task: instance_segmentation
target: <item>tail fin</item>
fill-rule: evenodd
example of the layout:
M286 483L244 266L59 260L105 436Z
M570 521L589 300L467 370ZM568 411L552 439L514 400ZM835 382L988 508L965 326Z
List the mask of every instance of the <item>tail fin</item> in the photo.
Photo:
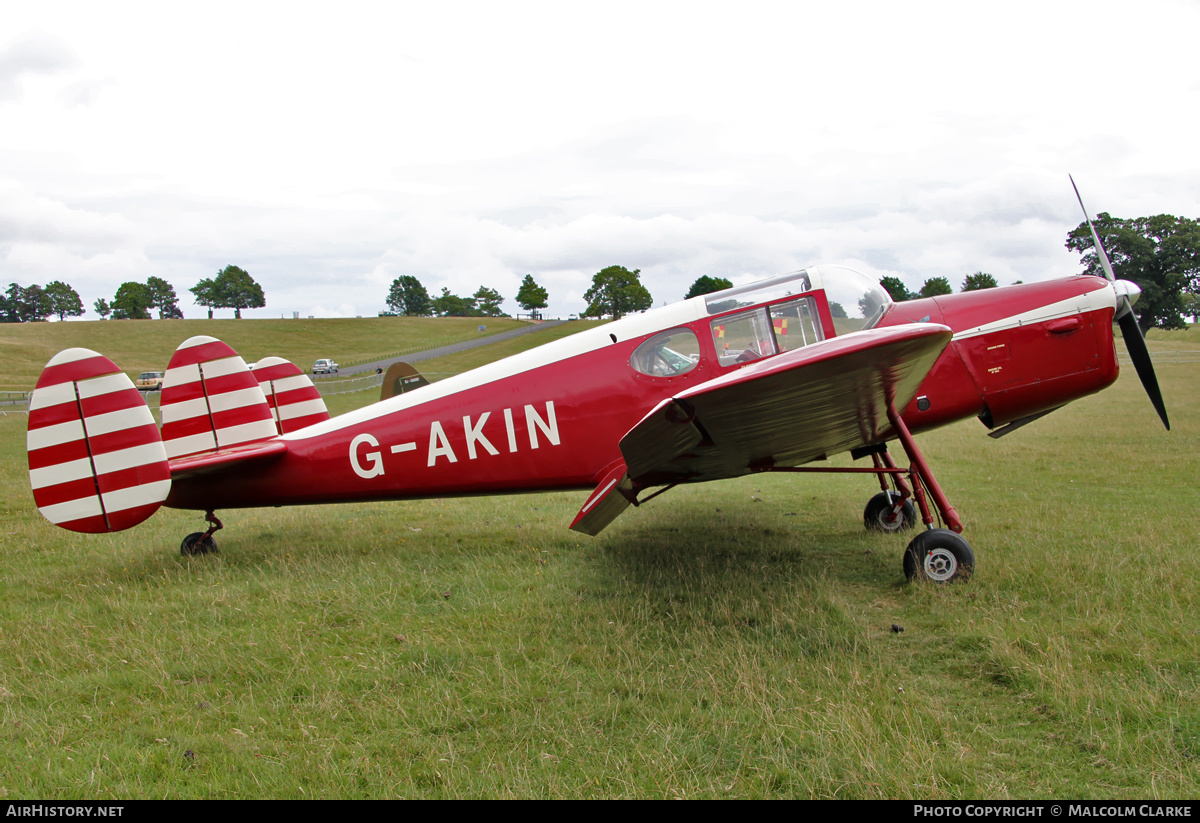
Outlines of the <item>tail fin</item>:
M384 377L381 388L381 401L393 396L408 392L426 385L430 382L412 365L402 362L395 362L388 369Z
M162 437L169 459L211 452L231 446L270 439L278 435L270 407L259 384L241 357L225 343L207 336L196 336L182 343L172 357L164 377L161 397Z
M167 497L171 484L165 448L149 408L130 380L108 359L88 349L76 348L63 351L51 359L39 379L30 400L27 441L31 485L38 510L52 523L72 531L94 533L118 531L137 525L152 515Z
M257 379L271 409L279 434L286 434L329 419L330 415L319 392L308 375L291 362L279 357L267 357L250 366L253 376Z

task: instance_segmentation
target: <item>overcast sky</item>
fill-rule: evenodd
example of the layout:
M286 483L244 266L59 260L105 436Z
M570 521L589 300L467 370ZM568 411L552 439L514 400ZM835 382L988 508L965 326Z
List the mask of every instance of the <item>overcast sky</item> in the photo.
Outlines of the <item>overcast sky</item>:
M264 288L268 305L245 316L370 316L382 310L393 278L414 274L434 296L444 287L465 297L484 284L505 294L508 312L525 273L549 289L551 317L581 312L593 274L610 264L639 269L656 305L679 300L697 276L720 276L738 284L818 263L842 263L876 276L896 275L915 290L928 277L992 272L1002 284L1075 274L1081 265L1063 243L1081 217L1066 175L1073 174L1090 210L1127 218L1163 213L1200 218L1200 66L1194 53L1200 13L1196 0L947 2L552 2L110 3L7 3L0 23L0 285L66 281L89 308L125 281L160 276L174 284L186 317L203 316L187 289L231 263L245 268Z

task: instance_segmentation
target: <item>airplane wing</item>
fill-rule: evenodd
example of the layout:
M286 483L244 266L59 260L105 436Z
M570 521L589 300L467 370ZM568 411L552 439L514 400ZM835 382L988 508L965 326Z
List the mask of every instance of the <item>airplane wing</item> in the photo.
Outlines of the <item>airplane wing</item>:
M607 477L585 505L571 528L595 535L633 501L634 490L654 486L728 478L777 467L796 466L857 447L886 441L893 436L888 416L889 403L901 410L907 406L953 334L947 326L925 323L869 330L846 335L760 361L686 390L660 403L619 441L625 465L622 477Z

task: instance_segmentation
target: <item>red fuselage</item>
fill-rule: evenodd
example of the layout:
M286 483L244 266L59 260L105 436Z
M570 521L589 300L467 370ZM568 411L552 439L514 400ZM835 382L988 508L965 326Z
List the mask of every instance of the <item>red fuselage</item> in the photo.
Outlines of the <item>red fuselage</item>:
M419 498L593 488L621 458L619 439L665 398L744 366L718 350L718 328L725 317L747 311L745 306L724 314L709 314L699 298L601 326L282 437L287 453L173 479L167 506L199 510L312 503ZM945 324L955 333L902 416L914 433L976 415L993 427L1053 408L1106 387L1117 378L1117 366L1111 327L1115 304L1111 286L1100 278L1073 278L890 304L876 323L880 327L922 322ZM630 359L642 343L667 329L691 329L700 349L689 372L661 377L634 369ZM823 291L815 290L814 319L825 339L835 335L835 323Z

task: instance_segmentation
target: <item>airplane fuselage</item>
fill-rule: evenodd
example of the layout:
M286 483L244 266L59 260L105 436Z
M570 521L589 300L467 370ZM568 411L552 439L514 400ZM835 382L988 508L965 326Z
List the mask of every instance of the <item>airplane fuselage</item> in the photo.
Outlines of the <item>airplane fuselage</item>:
M825 293L817 289L799 294L788 293L721 312L719 303L699 298L597 326L558 341L286 435L287 453L175 479L165 505L199 510L311 503L403 499L593 488L622 458L619 439L662 401L682 391L799 345L800 325L808 323L809 344L834 337L839 330ZM902 413L908 428L917 433L973 416L994 427L1053 408L1111 385L1118 373L1111 329L1116 297L1107 281L1087 276L885 305L871 325L882 327L918 322L945 324L955 335ZM643 365L645 345L667 330L694 346L683 361L668 347L673 364ZM776 327L739 352L743 339L730 349L735 324L756 312ZM811 296L812 302L798 313L793 307ZM785 340L788 316L793 324L791 342Z

